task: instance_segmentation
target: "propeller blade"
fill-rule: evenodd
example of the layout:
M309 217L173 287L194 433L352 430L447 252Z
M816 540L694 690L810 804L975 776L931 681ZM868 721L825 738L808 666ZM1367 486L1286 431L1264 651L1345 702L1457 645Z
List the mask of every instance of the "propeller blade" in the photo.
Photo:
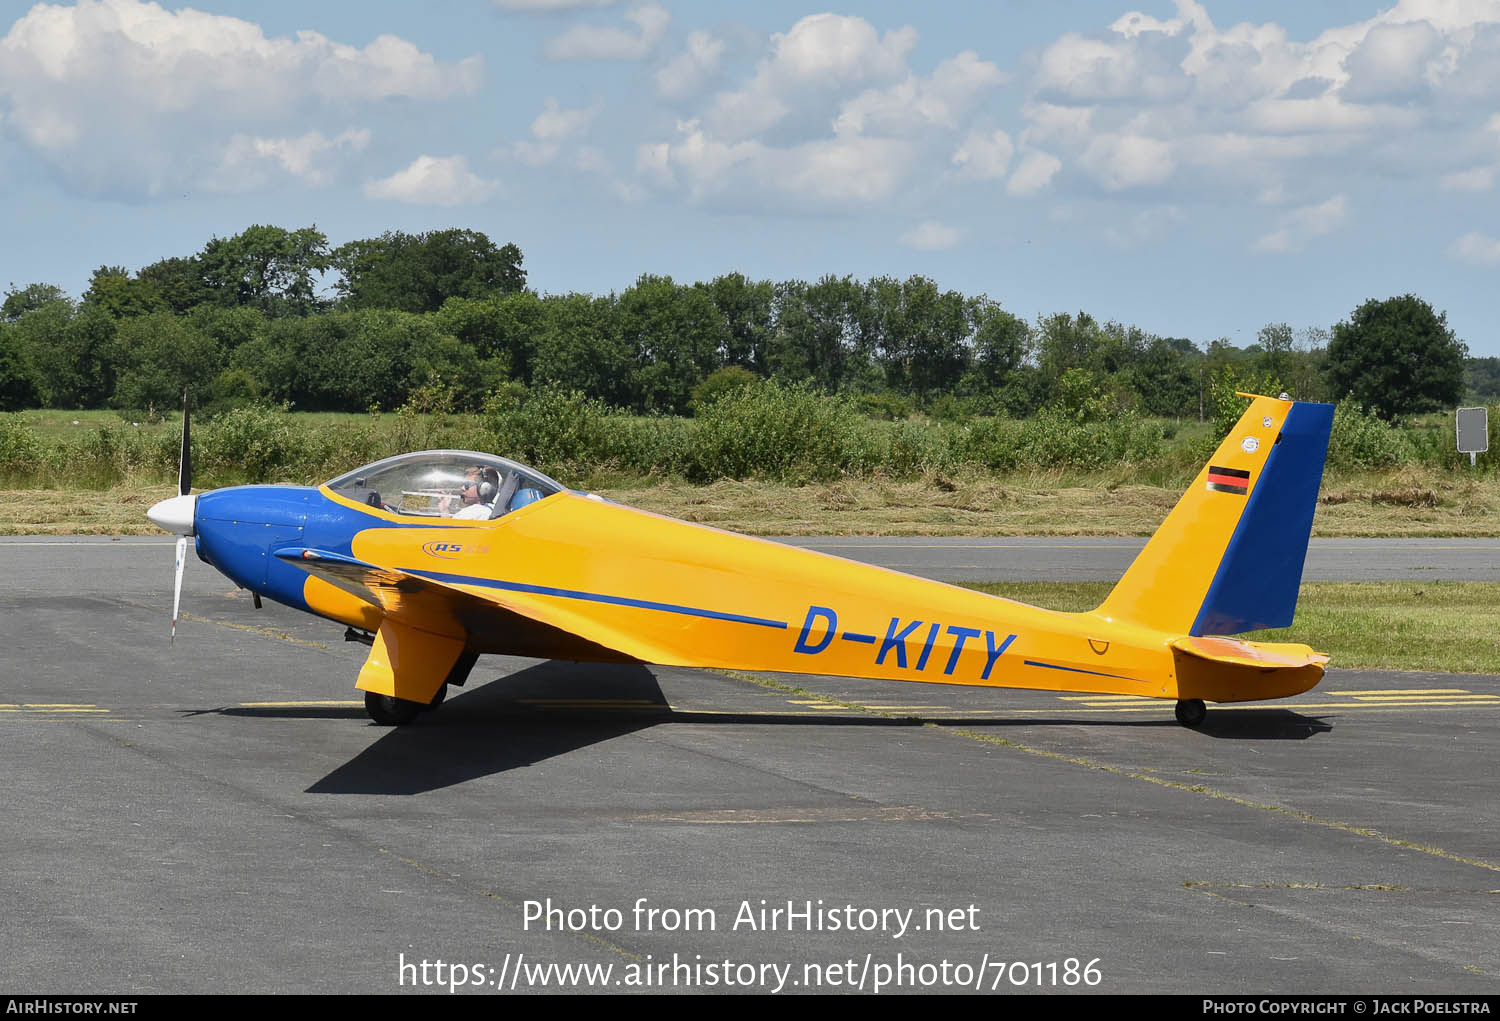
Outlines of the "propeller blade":
M179 613L182 584L184 574L187 540L186 535L178 538L176 546L176 555L174 597L171 638L168 644L175 644L175 632L177 628Z
M191 488L191 460L189 435L190 429L189 416L188 389L184 388L184 402L179 477L179 495L185 495L189 493Z

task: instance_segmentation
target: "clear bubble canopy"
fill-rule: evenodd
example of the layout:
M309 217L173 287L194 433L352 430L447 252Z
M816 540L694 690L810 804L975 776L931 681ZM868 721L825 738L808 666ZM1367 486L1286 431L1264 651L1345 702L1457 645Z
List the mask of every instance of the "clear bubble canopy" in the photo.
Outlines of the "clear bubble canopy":
M483 485L478 494L488 512L482 517L495 517L568 488L522 463L492 454L462 450L430 450L391 456L338 476L325 485L334 492L362 504L379 507L393 513L419 517L479 516L473 513L463 513L465 486L477 481Z

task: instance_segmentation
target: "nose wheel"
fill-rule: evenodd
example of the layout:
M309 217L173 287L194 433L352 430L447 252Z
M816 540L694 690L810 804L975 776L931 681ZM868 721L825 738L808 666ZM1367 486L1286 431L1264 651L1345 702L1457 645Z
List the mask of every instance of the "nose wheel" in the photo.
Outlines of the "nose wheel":
M1206 705L1201 699L1189 699L1176 702L1175 713L1176 719L1183 727L1196 728L1202 725L1206 718Z

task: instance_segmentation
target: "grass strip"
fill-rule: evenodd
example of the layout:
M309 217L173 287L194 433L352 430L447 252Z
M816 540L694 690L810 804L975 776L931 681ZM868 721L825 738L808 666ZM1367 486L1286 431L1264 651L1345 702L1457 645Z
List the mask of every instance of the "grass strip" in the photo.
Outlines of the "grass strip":
M1304 643L1330 655L1332 668L1417 670L1462 673L1497 673L1500 667L1500 582L1304 582L1292 627L1251 633L1239 637L1256 641ZM1073 612L1091 609L1099 604L1111 588L1111 583L1000 582L968 585L977 590L1052 609Z

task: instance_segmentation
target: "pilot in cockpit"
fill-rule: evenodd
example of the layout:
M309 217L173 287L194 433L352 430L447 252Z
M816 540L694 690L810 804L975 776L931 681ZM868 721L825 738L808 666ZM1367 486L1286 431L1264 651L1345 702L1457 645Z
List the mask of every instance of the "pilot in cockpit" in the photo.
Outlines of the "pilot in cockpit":
M496 469L489 466L473 465L466 469L461 492L462 507L452 515L456 519L467 519L482 520L489 519L493 514L492 504L499 491L499 475Z

